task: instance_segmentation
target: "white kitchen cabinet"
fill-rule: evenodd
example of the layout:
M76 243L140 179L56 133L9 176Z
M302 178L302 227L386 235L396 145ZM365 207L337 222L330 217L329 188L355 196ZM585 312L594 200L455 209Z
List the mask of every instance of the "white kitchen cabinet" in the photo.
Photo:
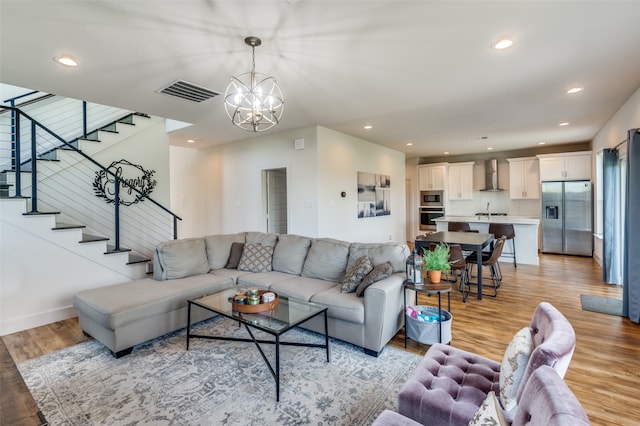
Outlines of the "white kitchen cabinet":
M577 180L591 180L591 174L592 164L590 151L577 152L556 154L550 154L538 155L539 165L540 181L554 181Z
M464 163L454 163L449 165L448 170L448 196L449 200L473 200L473 168L474 162L466 162Z
M422 165L418 166L419 189L420 191L435 190L444 190L445 182L445 163L434 165Z
M510 199L540 199L540 183L538 159L534 157L528 157L526 158L518 158L506 159L509 163L509 187Z

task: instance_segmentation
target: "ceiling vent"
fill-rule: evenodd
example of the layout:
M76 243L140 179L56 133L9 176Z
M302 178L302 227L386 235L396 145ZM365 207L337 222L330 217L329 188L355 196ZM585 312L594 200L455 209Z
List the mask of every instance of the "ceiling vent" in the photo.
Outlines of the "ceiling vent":
M211 90L201 86L196 85L192 83L181 80L177 80L166 87L156 92L180 98L186 100L199 103L207 100L219 95L220 93Z

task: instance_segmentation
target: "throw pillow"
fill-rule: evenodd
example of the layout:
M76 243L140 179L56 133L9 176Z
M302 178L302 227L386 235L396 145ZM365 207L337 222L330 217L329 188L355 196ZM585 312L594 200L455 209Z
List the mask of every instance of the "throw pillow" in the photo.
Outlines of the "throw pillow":
M490 391L478 410L470 421L468 426L503 425L509 425L505 418L501 407L493 391Z
M258 243L245 243L241 257L238 266L237 270L252 272L256 273L272 271L272 259L274 247L272 246L264 246Z
M390 276L393 272L393 268L390 262L385 262L385 263L375 266L371 271L361 282L358 286L356 290L356 295L363 298L365 289L376 282L386 278Z
M351 269L349 269L342 281L341 293L350 293L354 292L363 279L370 273L373 268L369 257L366 255L359 258L356 262Z
M502 360L499 379L500 389L500 401L505 411L509 411L516 406L516 396L534 346L531 331L527 326L516 333L505 352Z
M237 269L241 257L243 252L244 244L245 243L233 242L230 249L230 254L227 263L225 267L227 269Z

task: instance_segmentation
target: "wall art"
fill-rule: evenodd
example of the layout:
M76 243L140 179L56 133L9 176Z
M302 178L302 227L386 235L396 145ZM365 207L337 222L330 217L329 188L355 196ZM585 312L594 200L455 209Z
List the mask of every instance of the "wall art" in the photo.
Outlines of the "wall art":
M361 218L381 216L385 216L390 215L390 175L368 173L364 172L357 172L357 191L358 195L357 204L357 217Z
M144 170L142 166L133 164L124 159L119 161L115 161L107 168L113 175L104 170L97 171L93 186L95 195L103 199L108 203L115 203L115 175L120 181L119 197L121 205L128 206L143 201L145 197L151 194L157 183L152 177L155 171L151 170ZM134 191L132 187L136 189L138 192Z

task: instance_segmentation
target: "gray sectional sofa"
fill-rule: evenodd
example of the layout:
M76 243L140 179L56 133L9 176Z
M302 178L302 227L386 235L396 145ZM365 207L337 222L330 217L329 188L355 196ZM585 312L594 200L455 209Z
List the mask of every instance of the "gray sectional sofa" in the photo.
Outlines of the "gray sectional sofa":
M154 277L80 292L74 296L74 306L79 314L79 323L83 331L100 341L118 357L131 352L133 346L187 326L187 300L234 286L268 289L280 295L328 306L328 327L330 336L363 347L366 353L376 356L401 327L403 319L403 302L402 283L405 277L404 267L409 251L406 245L393 243L354 243L326 238L313 238L296 235L255 232L236 233L168 241L157 245L154 255ZM301 326L317 332L324 332L323 318L316 317ZM352 287L365 277L356 292L342 293L344 276ZM365 259L375 270L366 277L359 267ZM203 320L212 315L195 310L193 322Z

